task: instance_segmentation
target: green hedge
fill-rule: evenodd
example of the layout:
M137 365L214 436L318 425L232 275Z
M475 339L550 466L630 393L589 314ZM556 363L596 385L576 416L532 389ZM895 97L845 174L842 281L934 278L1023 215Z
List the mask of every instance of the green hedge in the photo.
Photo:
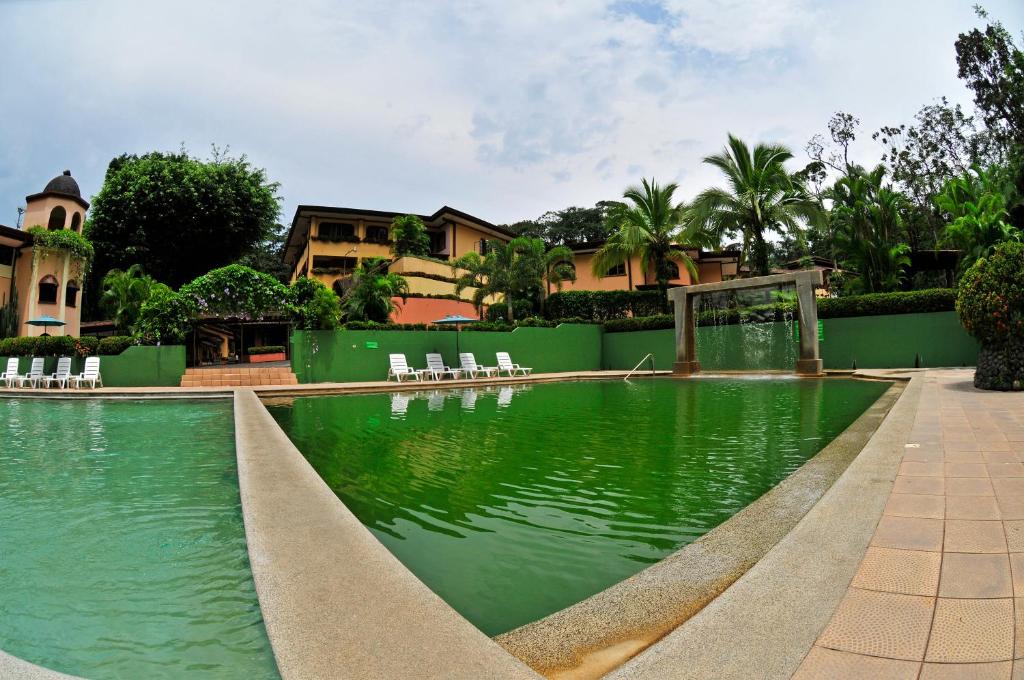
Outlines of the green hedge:
M72 356L83 357L96 354L107 355L119 355L129 346L135 344L132 338L127 336L117 336L100 339L89 337L78 338L70 336L35 336L0 339L0 356L15 357L44 356Z
M545 306L546 316L550 319L574 317L597 321L603 321L631 316L636 317L651 316L668 311L668 300L658 291L566 291L552 294L546 299Z
M931 289L918 291L870 294L835 298L818 298L818 319L825 319L953 311L956 295L954 289ZM696 315L697 326L730 325L749 321L762 322L784 321L787 314L795 314L795 303L779 303L742 308L702 311ZM671 313L651 316L608 320L604 324L606 332L623 332L674 328L674 319Z
M246 350L249 355L257 355L279 353L285 352L285 347L281 345L265 345L267 346L250 347Z

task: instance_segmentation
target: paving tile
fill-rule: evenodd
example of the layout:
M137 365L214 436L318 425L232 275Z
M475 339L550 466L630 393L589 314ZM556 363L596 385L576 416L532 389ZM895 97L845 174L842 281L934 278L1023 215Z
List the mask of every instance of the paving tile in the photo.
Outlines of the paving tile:
M945 487L945 479L942 477L917 477L897 476L894 483L893 493L920 494L943 495Z
M988 478L946 478L945 492L947 496L990 496L994 495L994 491L992 483Z
M925 444L917 448L905 448L903 458L903 462L915 462L938 463L944 462L944 451L937 445L929 445ZM1015 458L1010 462L1017 462Z
M1015 633L1015 643L1014 656L1016 660L1021 660L1024 655L1024 598L1015 598L1014 603ZM1017 661L1015 663L1015 673L1017 665L1021 665L1022 678L1024 675L1024 665Z
M1011 569L1014 597L1024 597L1024 553L1010 553L1009 557Z
M911 461L901 463L899 471L899 475L912 476L916 476L935 477L943 475L943 463L939 462L916 462Z
M942 553L874 547L868 547L859 569L853 579L851 585L857 588L913 595L934 596L937 590L942 559Z
M1024 465L1019 462L987 462L986 467L991 478L1013 478L1024 477ZM988 454L992 456L997 454Z
M872 546L912 550L933 551L937 552L942 549L943 541L943 524L942 520L935 519L883 516L879 522L871 542ZM1003 531L1000 524L1000 536Z
M895 516L943 519L944 515L945 500L943 496L937 495L907 494L891 494L882 514ZM998 516L985 519L998 519ZM995 506L994 497L992 501Z
M920 680L1011 680L1013 662L1009 661L968 664L946 663L924 663L920 675Z
M1013 450L1010 442L1006 441L979 441L977 444L979 450L986 452L990 452L1009 451Z
M992 484L995 491L996 495L1012 497L1014 496L1024 498L1024 478L1000 478L992 480Z
M945 513L946 519L1000 520L1002 516L996 498L992 496L950 496L945 498Z
M1024 552L1024 520L1008 520L1004 522L1004 529L1009 552Z
M985 461L983 452L977 451L947 451L944 457L945 462L974 463L982 463Z
M1018 459L1016 454L1012 452L983 452L982 455L985 462L993 464L1006 463L1015 463L1020 462Z
M958 599L938 598L925 660L944 663L961 663L1003 661L1012 660L1014 649L1015 623L1012 599Z
M886 659L839 651L816 646L810 651L798 670L793 676L793 680L830 680L842 678L871 678L875 680L915 680L918 676L920 662Z
M976 440L972 438L968 440L953 440L943 436L943 448L947 456L951 453L964 451L979 452L982 450Z
M944 464L944 475L948 478L952 477L963 478L986 478L989 476L987 466L982 463L948 462Z
M945 533L943 550L947 552L982 553L998 553L1007 552L1006 542L1002 522L996 521L962 520L947 520L945 524Z
M913 661L922 660L928 641L928 634L935 602L935 598L869 591L850 588L818 641L821 646L860 654Z
M1013 598L1014 591L1009 558L1007 554L971 554L946 552L942 558L939 597L958 598Z
M1024 498L1008 497L997 497L996 500L999 507L1003 519L1007 520L1024 519Z

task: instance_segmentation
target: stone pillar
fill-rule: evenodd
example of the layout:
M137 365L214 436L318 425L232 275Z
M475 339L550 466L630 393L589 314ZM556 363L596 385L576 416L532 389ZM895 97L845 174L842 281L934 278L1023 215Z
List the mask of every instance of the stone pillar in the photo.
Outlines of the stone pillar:
M817 277L805 276L798 276L796 280L797 308L800 338L800 356L796 365L796 373L800 375L821 375L823 371L823 362L819 354L818 323L815 290L815 278L820 279L820 272L813 272Z
M676 360L673 366L673 373L677 375L690 375L700 371L700 365L696 359L695 344L695 320L693 306L693 295L688 294L685 288L675 288L668 293L674 305L676 350Z

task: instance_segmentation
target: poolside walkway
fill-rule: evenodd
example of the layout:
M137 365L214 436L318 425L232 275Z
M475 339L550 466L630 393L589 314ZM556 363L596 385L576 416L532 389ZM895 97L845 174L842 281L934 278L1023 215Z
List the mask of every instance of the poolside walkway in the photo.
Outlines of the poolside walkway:
M981 392L971 386L971 370L935 370L926 372L920 400L891 494L860 564L845 595L794 677L799 678L921 678L1024 678L1024 463L1024 394Z

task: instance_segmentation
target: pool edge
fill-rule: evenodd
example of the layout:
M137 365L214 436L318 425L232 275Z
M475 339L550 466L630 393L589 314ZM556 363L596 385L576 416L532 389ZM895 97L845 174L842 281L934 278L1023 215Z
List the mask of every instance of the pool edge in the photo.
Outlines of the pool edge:
M66 674L36 665L0 650L0 678L7 680L85 680L79 677Z
M242 507L251 567L266 629L283 680L352 677L537 678L536 674L471 624L414 576L358 520L324 482L287 437L252 390L237 389L234 398L235 441Z
M843 431L804 464L771 489L704 536L641 571L573 605L496 637L498 643L543 676L576 680L601 677L644 652L702 610L750 570L801 522L841 477L866 446L905 392L907 381L894 377L884 378L892 385Z

